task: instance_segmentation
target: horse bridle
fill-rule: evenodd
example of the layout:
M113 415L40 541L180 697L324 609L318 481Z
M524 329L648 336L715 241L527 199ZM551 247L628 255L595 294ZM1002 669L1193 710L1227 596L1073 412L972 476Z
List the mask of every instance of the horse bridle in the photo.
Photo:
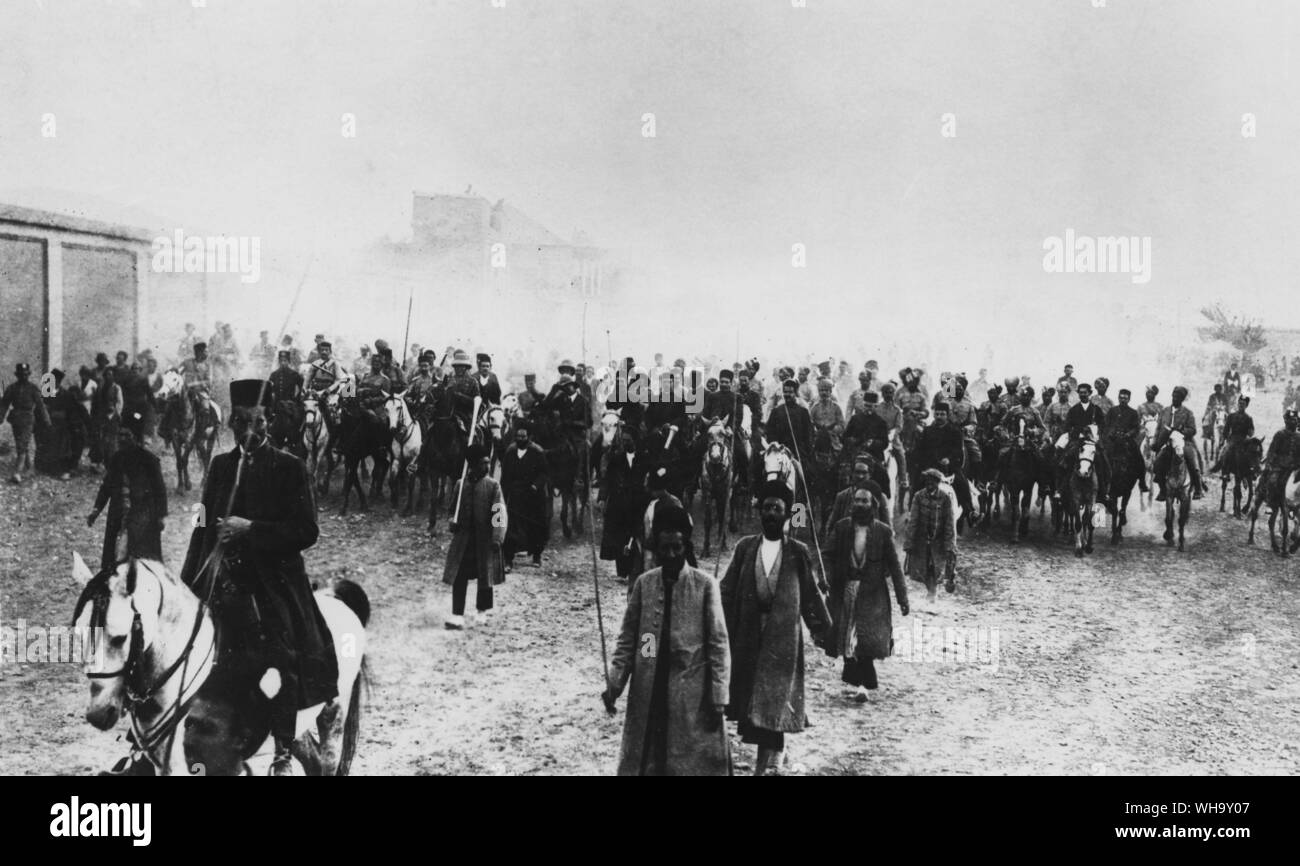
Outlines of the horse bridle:
M126 694L124 705L130 717L135 738L135 749L149 757L150 761L158 765L151 753L153 748L172 732L194 697L184 698L187 685L184 681L190 658L202 626L206 604L202 599L198 601L193 628L182 651L146 691L137 694L132 685L138 674L145 650L142 618L135 603L136 569L133 562L126 581L133 614L127 658L120 669L109 672L86 672L91 680L123 678ZM135 710L152 700L178 671L182 671L182 683L175 702L163 710L162 717L147 730L142 730ZM91 628L105 625L110 595L106 579L112 572L107 570L96 577L102 583L92 592ZM163 594L160 581L159 601L156 616L161 617L163 606ZM214 647L209 648L199 667L210 658ZM82 609L79 603L74 619ZM87 592L93 591L88 584Z

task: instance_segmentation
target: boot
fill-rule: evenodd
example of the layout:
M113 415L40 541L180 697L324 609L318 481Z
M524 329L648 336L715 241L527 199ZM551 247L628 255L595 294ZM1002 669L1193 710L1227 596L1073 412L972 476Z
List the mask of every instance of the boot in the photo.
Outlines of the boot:
M1193 499L1198 500L1203 498L1203 494L1208 491L1208 486L1204 484L1200 473L1194 464L1194 461L1188 461L1188 469L1192 484L1193 492Z
M275 754L268 773L269 776L290 776L294 775L292 758L290 746L291 741L276 735L275 739Z

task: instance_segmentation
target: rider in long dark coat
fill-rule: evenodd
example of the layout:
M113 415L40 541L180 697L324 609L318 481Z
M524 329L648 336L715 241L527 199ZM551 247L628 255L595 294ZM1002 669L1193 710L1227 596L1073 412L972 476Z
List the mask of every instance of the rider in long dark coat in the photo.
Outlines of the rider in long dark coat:
M1250 404L1250 396L1241 396L1238 400L1238 409L1226 416L1224 434L1226 441L1226 446L1207 472L1216 473L1221 472L1221 467L1228 463L1228 459L1233 450L1243 442L1255 435L1255 428L1253 420L1247 411Z
M213 457L203 495L200 525L194 529L181 578L202 599L209 599L221 625L226 648L220 661L240 665L255 683L270 666L278 669L282 683L272 702L271 726L276 748L271 774L291 774L290 745L294 738L297 711L337 697L338 668L331 635L314 599L301 554L319 538L314 497L306 466L301 459L272 447L266 434L265 411L270 401L262 380L239 380L230 384L232 411L230 424L238 444L231 451ZM218 559L207 562L220 544Z

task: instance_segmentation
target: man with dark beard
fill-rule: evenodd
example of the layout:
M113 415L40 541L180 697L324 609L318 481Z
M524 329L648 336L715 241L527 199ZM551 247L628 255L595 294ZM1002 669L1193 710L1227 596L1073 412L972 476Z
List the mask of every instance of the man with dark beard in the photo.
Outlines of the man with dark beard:
M270 407L269 389L262 380L238 380L230 384L231 426L236 444L233 450L213 457L203 493L201 514L206 517L193 532L180 579L200 598L210 599L221 625L224 644L218 664L235 666L255 683L270 666L278 670L282 685L272 700L271 729L275 745L271 775L292 775L292 743L298 711L337 697L338 671L332 636L314 600L301 552L314 545L319 535L313 491L304 461L271 446L267 432L266 412Z
M669 504L656 510L651 532L658 567L640 576L632 586L603 699L608 712L615 713L615 701L630 678L631 684L618 775L731 775L729 744L722 718L729 700L730 658L728 635L718 586L709 576L685 563L692 523L681 507Z
M759 747L753 775L761 775L781 767L786 733L800 732L808 725L804 699L804 627L805 622L816 645L822 646L831 623L808 547L784 533L793 503L792 493L784 483L773 479L760 488L762 534L741 538L720 586L732 656L731 699L727 712L728 718L738 721L741 740Z
M525 419L519 419L515 426L515 447L507 449L501 459L502 470L501 485L508 511L509 530L502 549L507 569L511 566L516 552L523 551L530 555L534 565L539 565L549 536L549 504L550 490L546 455L542 448L530 438L531 424Z
M856 702L866 703L869 691L879 687L873 660L887 658L893 650L891 609L888 584L891 579L901 612L905 617L909 612L906 587L891 527L876 518L876 502L870 490L860 486L853 493L851 516L839 520L835 525L825 553L825 562L831 590L829 608L833 623L826 651L832 657L844 654L842 680L852 688Z

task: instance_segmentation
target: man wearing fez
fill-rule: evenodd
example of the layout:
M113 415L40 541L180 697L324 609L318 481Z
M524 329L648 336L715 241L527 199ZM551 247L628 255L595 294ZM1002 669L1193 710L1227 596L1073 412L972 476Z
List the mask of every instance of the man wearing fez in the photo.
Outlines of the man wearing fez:
M50 418L39 387L30 381L30 365L20 362L15 369L16 381L8 386L0 397L0 423L7 419L10 424L15 445L14 472L9 481L16 484L22 482L21 473L31 468L31 457L28 452L31 447L34 423L39 419L42 429L50 427Z
M442 582L452 586L452 615L445 620L445 629L462 631L468 584L474 580L476 587L476 607L480 621L484 621L494 605L493 586L503 583L505 571L502 546L510 523L501 487L489 474L489 452L485 446L475 442L466 449L467 473L463 491L459 479L450 493L453 511L450 526L452 539L447 552Z
M741 538L720 586L732 657L732 674L727 718L738 721L742 741L758 746L754 776L780 768L786 733L801 732L808 725L804 697L804 627L806 623L816 645L822 646L832 624L807 546L785 534L785 526L793 505L793 496L786 484L772 479L761 486L759 492L762 533Z
M143 558L162 561L161 534L167 510L167 496L159 458L143 446L144 418L140 412L126 413L119 431L119 447L110 459L93 507L87 517L87 526L92 526L106 504L109 508L100 565L101 570L110 568L124 558ZM125 532L125 549L120 548L119 538Z
M891 580L900 610L905 617L909 612L907 593L891 527L877 518L876 498L865 486L854 489L851 514L835 523L825 554L825 566L829 575L830 591L829 608L833 623L826 649L831 658L842 654L844 659L842 680L854 690L853 698L860 703L868 701L868 691L879 687L873 660L888 658L893 648L891 608L888 585Z
M540 407L545 397L536 387L537 375L533 372L526 372L524 376L524 389L517 394L518 416L525 418L532 417L532 413Z
M230 383L231 425L236 444L232 450L213 458L205 485L198 525L194 530L180 578L202 599L209 599L227 642L217 663L237 665L247 679L258 683L269 667L277 669L281 683L271 702L271 731L276 745L271 775L292 775L290 746L294 738L297 711L337 698L338 668L331 635L314 599L301 553L316 542L318 535L314 498L306 464L299 458L274 448L268 439L266 413L271 401L265 381L253 379Z
M492 370L492 360L489 354L479 352L476 356L477 372L475 378L479 387L479 392L485 404L500 405L502 398L502 392L497 375Z
M507 567L512 565L515 554L522 551L531 556L534 565L539 565L549 537L551 495L546 454L539 444L531 440L532 425L529 419L516 419L514 426L515 442L513 447L507 447L501 457L501 485L509 515L509 529L503 547L503 553Z
M651 535L659 567L642 574L632 586L603 699L608 712L615 713L615 701L631 680L618 775L731 775L730 749L723 718L728 701L731 667L728 634L719 587L710 576L685 563L692 525L684 509L669 504L656 510Z

